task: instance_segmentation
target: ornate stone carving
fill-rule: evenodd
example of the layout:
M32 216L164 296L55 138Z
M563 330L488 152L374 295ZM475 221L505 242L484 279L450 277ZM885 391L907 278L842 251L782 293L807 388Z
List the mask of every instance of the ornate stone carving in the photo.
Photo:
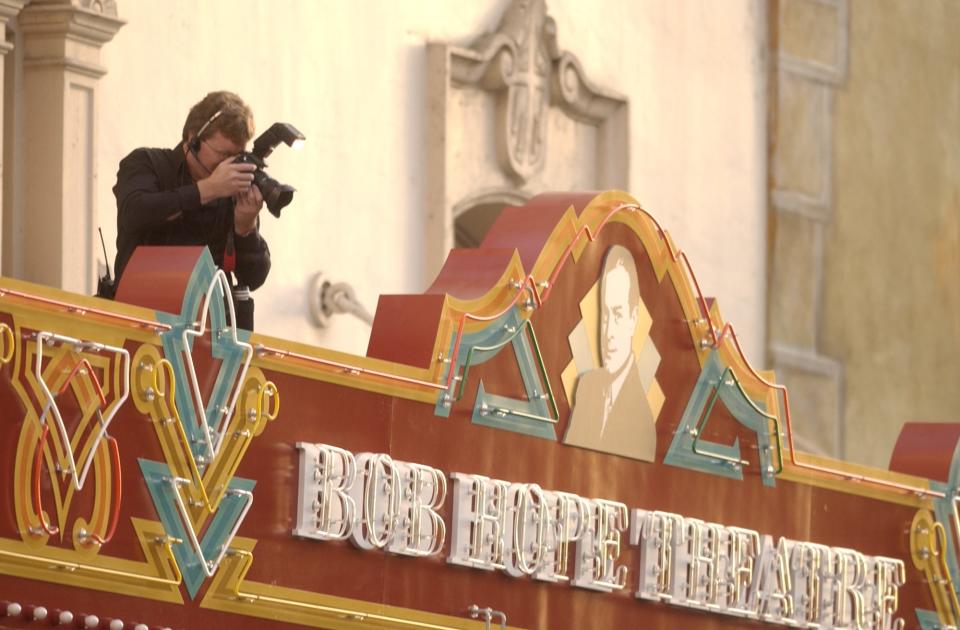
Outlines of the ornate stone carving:
M112 17L118 17L116 0L31 0L31 4L36 5L75 7Z
M510 5L502 18L497 34L492 37L492 49L497 51L493 58L497 60L497 72L491 75L497 87L506 89L506 98L501 100L499 145L501 158L513 173L525 180L542 168L544 162L546 133L546 109L549 102L550 60L548 56L546 35L554 33L553 22L546 14L546 3L542 0L517 0Z
M89 10L111 16L118 16L116 0L79 0L79 6Z
M451 57L451 73L453 82L462 85L478 84L486 89L500 92L499 112L498 147L503 167L524 182L543 169L547 143L547 110L551 103L557 104L573 117L593 123L602 121L624 102L623 98L611 93L604 93L587 80L575 55L558 50L556 22L548 15L545 0L514 0L506 10L496 32L483 35L470 49L453 49Z
M507 6L496 29L476 38L468 48L435 41L427 43L426 162L425 219L427 231L424 253L424 280L430 284L451 248L457 244L455 234L470 234L460 242L480 242L498 205L522 203L538 192L553 189L595 189L629 188L629 110L627 98L598 88L588 81L575 55L558 49L557 24L549 15L545 0L512 0Z

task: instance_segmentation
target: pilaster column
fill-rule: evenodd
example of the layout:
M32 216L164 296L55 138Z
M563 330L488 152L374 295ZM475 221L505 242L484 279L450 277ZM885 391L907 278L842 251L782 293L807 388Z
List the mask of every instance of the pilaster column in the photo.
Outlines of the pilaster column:
M0 0L0 33L4 33L8 21L17 16L23 7L27 0ZM0 89L3 89L4 84L4 58L7 53L13 49L13 44L6 41L5 37L0 37ZM4 134L3 125L0 123L0 147L2 147L4 142ZM3 214L2 199L0 199L0 229L2 229L3 222L2 218ZM3 121L3 106L4 98L0 98L0 121ZM0 173L2 173L2 161L0 161ZM2 234L0 234L0 243L2 243Z
M16 17L28 0L0 0L0 25L5 26L10 19ZM3 38L3 41L0 41L0 56L4 55L14 47ZM0 68L1 73L3 68Z
M34 0L20 12L18 20L23 39L23 108L24 233L23 252L24 279L77 292L90 293L95 289L95 268L96 152L98 96L98 81L107 71L99 63L101 46L110 40L124 23L117 18L116 3L111 0Z

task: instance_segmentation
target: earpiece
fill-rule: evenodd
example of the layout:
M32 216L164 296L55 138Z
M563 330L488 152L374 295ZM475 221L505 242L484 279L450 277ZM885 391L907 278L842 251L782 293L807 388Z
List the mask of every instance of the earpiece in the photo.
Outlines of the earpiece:
M196 161L203 170L209 175L212 174L210 170L200 159L199 154L201 143L201 139L202 135L209 125L215 121L222 113L223 110L218 110L202 125L200 129L188 145L189 150L193 154Z
M202 135L209 125L213 123L222 113L223 110L218 110L205 122L189 144L189 149L196 156L200 149Z

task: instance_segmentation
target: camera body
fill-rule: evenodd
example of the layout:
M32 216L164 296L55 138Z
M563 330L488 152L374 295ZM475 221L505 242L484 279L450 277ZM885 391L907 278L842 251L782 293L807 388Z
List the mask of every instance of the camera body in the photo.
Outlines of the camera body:
M281 209L291 202L295 191L293 187L279 182L273 178L264 170L267 164L261 157L252 152L244 151L237 156L234 163L246 163L255 165L256 169L253 173L253 182L259 189L269 211L279 219Z
M244 151L235 158L235 163L248 163L256 166L254 173L254 182L260 190L268 209L275 217L279 218L281 210L292 201L295 189L291 186L279 182L268 175L264 169L267 165L265 159L279 143L283 142L289 146L296 148L304 141L305 137L292 124L279 122L274 124L254 141L253 150L249 152Z

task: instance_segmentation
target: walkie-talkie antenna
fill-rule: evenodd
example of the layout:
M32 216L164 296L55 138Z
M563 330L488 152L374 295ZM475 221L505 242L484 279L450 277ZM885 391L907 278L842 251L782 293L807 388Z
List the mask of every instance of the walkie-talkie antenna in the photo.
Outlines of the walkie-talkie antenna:
M107 281L111 281L111 272L103 235L102 228L98 227L98 230L100 237L104 255L104 259L106 270L106 277Z

